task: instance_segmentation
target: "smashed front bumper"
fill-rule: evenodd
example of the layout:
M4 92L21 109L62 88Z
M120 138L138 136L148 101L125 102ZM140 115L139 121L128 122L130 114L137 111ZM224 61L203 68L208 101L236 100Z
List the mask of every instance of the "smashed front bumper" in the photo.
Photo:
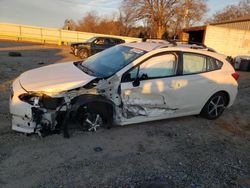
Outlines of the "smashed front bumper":
M39 133L39 131L47 125L50 129L52 126L50 125L55 124L55 112L53 111L48 111L32 105L22 101L19 97L22 94L27 93L22 87L20 83L19 82L19 78L17 78L13 83L11 89L10 99L9 102L10 112L12 116L12 129L19 132L26 133Z

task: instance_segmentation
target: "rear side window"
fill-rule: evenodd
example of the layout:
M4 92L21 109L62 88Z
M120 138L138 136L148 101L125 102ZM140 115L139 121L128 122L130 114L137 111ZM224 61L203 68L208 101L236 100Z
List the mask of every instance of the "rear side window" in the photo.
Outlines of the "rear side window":
M183 56L183 74L190 74L204 72L206 71L206 57L201 55L189 53L184 53Z
M105 39L107 40L107 44L115 44L116 43L115 39L109 38Z
M118 44L125 43L125 41L120 39L118 40Z
M183 74L193 74L198 73L207 72L215 70L221 69L223 63L214 58L208 56L192 53L184 53L183 56Z
M113 38L107 38L109 44L113 44L114 45L122 43L122 40Z
M207 71L211 71L220 69L222 67L223 63L211 57L208 57L207 60Z

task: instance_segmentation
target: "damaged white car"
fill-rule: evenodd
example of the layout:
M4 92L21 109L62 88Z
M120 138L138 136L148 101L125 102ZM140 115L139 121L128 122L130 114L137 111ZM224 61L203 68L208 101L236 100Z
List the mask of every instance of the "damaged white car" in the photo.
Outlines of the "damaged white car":
M239 75L227 61L226 57L202 47L194 47L197 45L181 45L152 42L139 42L122 44L108 49L89 58L84 61L54 64L28 71L22 74L12 83L10 101L10 112L12 116L12 129L24 133L38 133L43 135L56 130L64 130L64 136L68 138L67 125L71 120L77 120L84 130L93 131L100 127L109 127L113 125L123 125L183 116L199 114L208 119L214 119L220 116L226 107L230 107L236 98L238 87L237 80Z

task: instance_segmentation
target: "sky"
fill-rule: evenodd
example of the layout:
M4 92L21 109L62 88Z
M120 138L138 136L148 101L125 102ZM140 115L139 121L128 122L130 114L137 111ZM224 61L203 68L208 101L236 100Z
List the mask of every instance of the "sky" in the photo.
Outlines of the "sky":
M71 18L75 21L79 20L83 17L86 12L92 11L96 11L100 15L112 15L112 13L118 11L120 5L123 0L0 0L0 22L6 22L22 24L38 26L51 27L59 28L63 26L65 19ZM207 0L209 10L207 15L209 16L218 11L222 9L227 5L238 4L239 0Z

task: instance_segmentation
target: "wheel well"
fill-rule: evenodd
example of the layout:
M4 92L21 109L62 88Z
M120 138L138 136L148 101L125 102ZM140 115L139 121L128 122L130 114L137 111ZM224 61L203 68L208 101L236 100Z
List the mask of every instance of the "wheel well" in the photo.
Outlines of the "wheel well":
M102 114L105 122L107 125L111 125L113 122L113 115L114 111L113 110L113 106L110 104L106 102L100 101L93 101L95 102L90 102L80 106L78 109L78 111L84 109L86 110L89 109L96 111Z
M230 98L229 93L223 90L222 91L216 92L214 95L218 93L222 93L226 98L226 105L227 107L230 101Z

